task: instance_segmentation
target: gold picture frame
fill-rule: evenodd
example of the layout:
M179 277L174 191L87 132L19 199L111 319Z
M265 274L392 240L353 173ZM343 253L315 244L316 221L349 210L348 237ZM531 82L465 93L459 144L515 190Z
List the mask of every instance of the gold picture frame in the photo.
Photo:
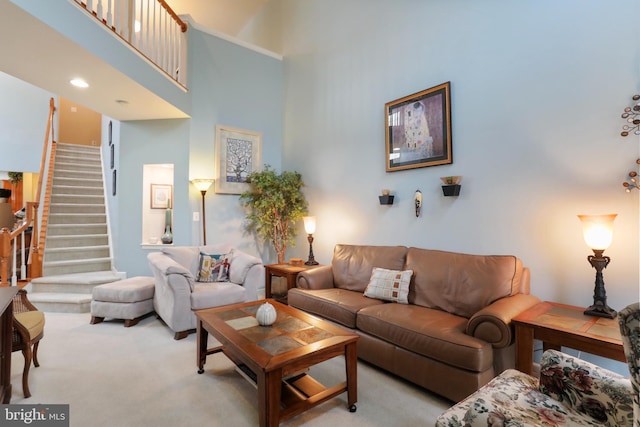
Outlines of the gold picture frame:
M163 209L172 208L172 185L168 184L151 184L151 193L150 209Z
M250 173L261 170L261 134L257 132L229 127L221 125L216 125L216 178L214 184L215 193L224 194L241 194L249 189L246 179Z
M450 91L450 82L446 82L414 94L389 102L385 104L386 152L386 172L447 164L452 164L451 110Z

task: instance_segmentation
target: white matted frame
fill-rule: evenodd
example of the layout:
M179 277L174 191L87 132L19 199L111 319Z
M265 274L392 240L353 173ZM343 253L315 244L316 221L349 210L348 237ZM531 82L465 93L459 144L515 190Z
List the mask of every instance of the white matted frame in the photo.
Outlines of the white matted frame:
M249 186L246 182L247 176L251 173L261 170L261 134L257 132L216 125L216 169L215 192L225 194L240 194L249 190Z
M172 185L166 184L151 184L151 194L150 209L161 209L172 208Z

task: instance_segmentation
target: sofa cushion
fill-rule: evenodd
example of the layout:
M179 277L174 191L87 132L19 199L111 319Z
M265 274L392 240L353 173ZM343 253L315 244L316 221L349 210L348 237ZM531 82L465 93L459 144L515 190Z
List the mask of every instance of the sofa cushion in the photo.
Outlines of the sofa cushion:
M361 308L365 307L387 304L380 300L367 298L360 292L334 288L329 289L309 290L305 290L294 288L289 290L288 295L288 303L289 305L307 312L312 313L350 328L356 328L356 315Z
M409 286L413 271L409 270L400 271L398 270L391 270L375 267L372 272L371 278L364 293L366 297L407 304L408 300Z
M500 298L514 294L519 292L523 269L521 260L514 256L490 255L474 255L415 248L408 249L406 267L415 271L413 285L410 289L409 302L421 306L440 309L450 313L469 318L478 311Z
M483 372L493 367L493 353L491 345L464 333L467 321L465 318L457 316L438 310L413 305L384 304L362 308L357 314L357 329L408 350L424 356L453 366L475 372Z
M334 253L332 261L332 267L334 279L334 287L363 293L369 281L374 267L384 268L394 270L402 270L405 263L407 248L403 246L365 246L337 244L334 249Z

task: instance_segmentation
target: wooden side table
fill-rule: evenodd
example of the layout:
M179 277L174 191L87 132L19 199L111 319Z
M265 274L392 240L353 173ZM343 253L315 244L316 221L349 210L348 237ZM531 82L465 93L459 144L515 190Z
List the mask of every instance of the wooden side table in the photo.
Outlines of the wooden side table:
M542 302L525 311L512 319L515 326L516 352L516 369L531 375L533 366L533 340L537 339L543 341L543 350L551 349L560 350L562 346L627 363L626 362L617 319L610 319L582 314L585 308L550 302Z
M286 278L287 284L287 291L295 286L297 276L300 272L319 267L321 265L313 265L311 266L307 265L276 264L265 265L265 298L272 298L278 301L287 304L287 293L276 295L272 294L272 276L281 277Z

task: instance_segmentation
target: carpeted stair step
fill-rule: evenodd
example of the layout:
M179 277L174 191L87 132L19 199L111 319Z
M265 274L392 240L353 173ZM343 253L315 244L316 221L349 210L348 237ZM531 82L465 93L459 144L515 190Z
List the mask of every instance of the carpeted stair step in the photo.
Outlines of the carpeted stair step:
M73 224L49 224L47 228L47 242L51 236L65 236L76 235L80 236L85 235L107 235L107 227L106 223Z
M75 273L91 272L98 271L107 270L111 268L111 257L99 258L90 258L73 260L59 261L47 261L47 252L45 252L45 258L43 264L43 275L46 276Z
M56 194L51 196L51 203L62 203L82 205L87 204L104 204L104 195L69 194Z
M52 185L52 194L59 195L67 195L65 194L74 195L89 195L104 196L104 192L103 187L82 186L76 185L72 186L66 185Z
M79 293L51 293L41 292L39 293L33 293L29 294L29 299L40 311L49 312L83 313L89 313L92 299L91 294Z
M71 214L73 213L60 213L56 214L51 214L49 218L49 224L99 224L106 223L106 214L104 213L87 214L83 213Z
M110 254L109 245L104 245L102 246L63 247L55 248L48 247L44 261L50 265L54 262L67 261L76 261L80 258L101 259L109 258Z
M41 311L58 312L90 312L91 295L94 287L105 283L109 283L123 279L127 276L123 273L118 273L107 270L103 271L96 271L88 273L55 275L37 278L32 280L27 286L29 294L29 298Z
M105 208L104 204L82 204L60 203L50 203L50 214L69 213L105 213Z
M102 246L108 246L108 237L106 233L104 234L88 234L80 235L82 234L66 235L57 235L49 236L46 241L46 245L47 249L68 248Z

